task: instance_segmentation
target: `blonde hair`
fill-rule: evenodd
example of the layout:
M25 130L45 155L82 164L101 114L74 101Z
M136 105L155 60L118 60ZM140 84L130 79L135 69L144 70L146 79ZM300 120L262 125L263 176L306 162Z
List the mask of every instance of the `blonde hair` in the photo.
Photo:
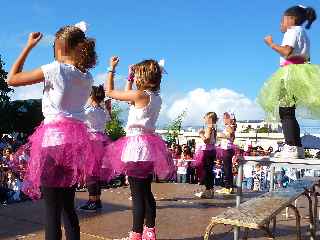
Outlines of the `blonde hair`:
M95 40L91 38L86 37L84 32L79 28L75 26L65 26L60 28L55 35L55 40L65 40L68 47L68 51L72 51L75 58L75 66L83 72L87 72L91 68L95 66L97 62L97 55L95 49Z
M212 122L217 122L218 120L217 114L214 112L207 112L204 117L209 118L210 118L214 121Z
M160 90L160 85L162 77L162 70L160 66L157 61L150 59L152 60L145 60L133 66L133 72L135 77L135 81L138 89L156 91Z

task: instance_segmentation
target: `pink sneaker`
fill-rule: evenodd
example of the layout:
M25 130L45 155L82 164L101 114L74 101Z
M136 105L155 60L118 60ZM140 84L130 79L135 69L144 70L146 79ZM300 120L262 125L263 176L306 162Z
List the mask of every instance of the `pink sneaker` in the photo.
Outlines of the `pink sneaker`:
M145 226L144 227L144 228L142 236L142 240L156 240L156 232L155 228L149 228Z

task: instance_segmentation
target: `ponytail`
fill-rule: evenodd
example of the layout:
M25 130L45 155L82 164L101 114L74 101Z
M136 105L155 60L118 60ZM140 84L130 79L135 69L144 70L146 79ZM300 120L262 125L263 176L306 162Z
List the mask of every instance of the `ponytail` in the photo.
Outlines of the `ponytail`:
M76 67L80 69L81 71L86 72L91 68L92 68L96 65L97 59L97 55L95 49L95 42L94 40L89 38L85 38L83 41L79 42L75 48L75 52L74 52L76 60L76 64L75 62Z
M316 19L317 17L316 12L313 8L309 7L308 6L305 10L306 20L308 21L305 27L307 28L305 29L310 29L310 28L312 24Z
M97 62L97 55L95 49L95 40L91 38L87 38L85 34L79 27L67 25L59 29L55 35L55 40L64 40L68 46L68 50L69 50L68 54L74 55L75 61L75 66L83 72L87 72L91 68L95 66Z
M310 28L312 24L316 19L317 18L315 10L311 7L305 7L301 5L297 5L299 6L294 6L287 9L284 13L285 16L291 16L295 17L295 24L300 26L307 22L307 23L305 26L306 29L310 29Z
M92 86L91 97L92 99L100 105L102 101L103 101L105 97L105 93L103 85L98 85L100 86Z

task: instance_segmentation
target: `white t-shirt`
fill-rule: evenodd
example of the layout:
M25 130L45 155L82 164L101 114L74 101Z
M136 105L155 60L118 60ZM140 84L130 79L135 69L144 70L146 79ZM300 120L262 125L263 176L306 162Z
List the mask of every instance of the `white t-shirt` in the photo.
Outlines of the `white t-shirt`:
M90 95L93 79L91 74L82 72L72 65L58 62L57 60L49 64L41 66L45 79L44 83L44 87L42 103L42 111L45 118L44 122L47 123L57 118L57 116L70 117L78 119L83 121L85 118L84 107Z
M309 39L305 30L302 26L292 26L285 32L281 46L289 46L293 48L293 52L290 56L301 56L305 58L305 59L309 59L310 57L310 43ZM281 57L280 58L280 65L284 65L283 64L286 60L285 58Z
M98 107L90 106L89 107L85 109L85 112L86 118L85 122L89 128L91 132L104 132L106 123L110 121L111 119L109 112L105 111L102 107L96 106Z

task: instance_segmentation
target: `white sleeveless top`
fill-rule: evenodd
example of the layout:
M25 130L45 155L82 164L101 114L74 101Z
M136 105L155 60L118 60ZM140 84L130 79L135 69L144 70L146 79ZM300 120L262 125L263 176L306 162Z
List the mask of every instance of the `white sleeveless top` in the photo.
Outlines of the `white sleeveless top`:
M148 105L142 108L136 108L133 104L130 108L126 128L126 135L128 136L132 136L139 135L145 133L154 133L154 132L156 128L156 123L158 119L159 113L161 109L162 100L158 92L144 91L150 96L150 100Z
M92 132L99 132L104 133L106 123L107 123L112 120L111 119L109 112L104 110L102 107L98 106L94 107L95 106L90 106L85 109L85 114L86 118L85 122L89 128L89 131Z
M84 107L90 95L93 79L91 74L82 72L72 65L58 62L57 60L49 64L41 66L44 76L44 88L42 102L42 111L45 118L44 123L50 122L56 119L60 116L65 117L71 117L83 121L85 118Z
M225 139L227 138L223 138L221 142L221 148L225 150L232 149L233 144L233 140L232 140L229 138ZM226 127L225 127L223 131L223 132L226 136L228 133Z

